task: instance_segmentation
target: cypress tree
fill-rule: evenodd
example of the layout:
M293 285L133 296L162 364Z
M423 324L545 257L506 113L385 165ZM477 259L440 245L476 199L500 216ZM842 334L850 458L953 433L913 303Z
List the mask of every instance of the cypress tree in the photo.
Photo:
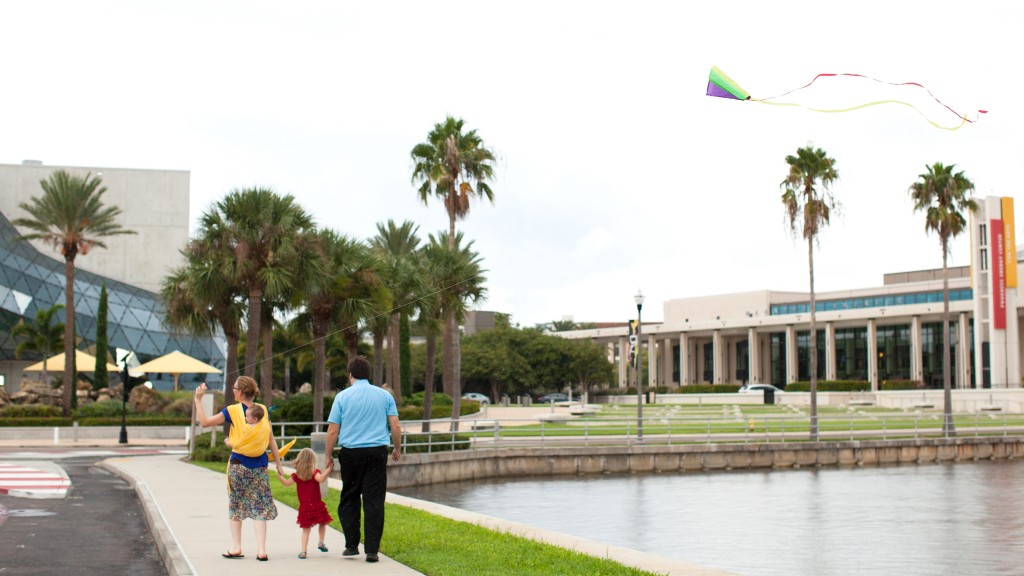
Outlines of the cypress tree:
M106 287L104 282L101 287L100 298L97 313L96 358L96 364L94 374L94 389L104 388L108 386L109 380L107 368L108 344L107 324L108 308L108 300Z

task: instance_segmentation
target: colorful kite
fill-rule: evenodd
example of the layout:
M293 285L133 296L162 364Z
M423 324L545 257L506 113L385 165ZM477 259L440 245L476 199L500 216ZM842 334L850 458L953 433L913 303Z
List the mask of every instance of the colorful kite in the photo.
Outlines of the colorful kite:
M780 106L795 106L818 112L832 113L847 112L881 104L897 104L906 106L915 110L928 122L937 128L948 130L957 130L967 123L973 123L977 121L978 117L971 119L965 115L957 112L937 98L921 84L914 82L893 83L880 80L859 74L845 73L840 74L830 73L819 74L807 84L780 95L762 99L753 98L734 81L717 67L712 67L709 76L706 95L710 96L740 100L748 100L765 104ZM840 77L860 78L882 84L893 86L913 86L925 91L937 103L960 119L960 124L955 126L943 126L930 119L915 105L905 101L889 99L867 102L849 107L834 109L817 108L794 102L777 102L772 100L784 97L812 86L820 78L839 78ZM978 114L986 114L987 110L977 110Z

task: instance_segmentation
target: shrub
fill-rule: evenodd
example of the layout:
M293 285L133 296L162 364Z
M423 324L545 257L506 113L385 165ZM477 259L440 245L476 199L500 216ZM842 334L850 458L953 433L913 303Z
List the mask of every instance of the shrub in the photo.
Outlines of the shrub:
M195 440L195 448L191 455L191 460L195 461L216 462L227 462L231 451L225 446L223 434L218 433L215 444L211 448L211 433L208 432L197 436Z
M112 417L121 418L123 402L119 400L103 400L105 401L94 402L80 407L74 412L77 419ZM127 415L132 413L131 406L127 404Z
M50 418L61 417L62 411L59 407L44 405L35 405L30 404L26 405L10 405L0 409L0 415L3 419L12 418Z
M453 404L453 399L447 394L439 392L435 392L432 396L432 407L442 406L446 406L450 408ZM415 393L410 396L403 399L405 405L419 406L422 407L423 405L424 392L420 391Z
M853 392L870 391L870 382L866 381L820 381L817 388L819 392ZM810 389L810 382L793 382L788 384L784 389L788 392L808 392Z
M71 426L73 421L69 418L55 417L0 417L0 427L18 427L41 426L51 427L62 426Z
M894 380L888 381L889 380L881 382L880 390L910 390L923 389L924 385L923 382L914 380Z
M423 420L423 410L422 406L412 405L407 405L398 409L400 420ZM439 405L433 404L431 410L431 419L440 418L451 417L451 404L445 405ZM479 412L479 403L474 401L466 400L460 401L460 415L473 414Z
M691 385L685 385L672 389L670 393L689 394L729 393L737 393L741 385L735 384L721 384L717 385L707 384L693 384Z
M313 418L313 394L292 394L289 398L275 400L271 417L271 422L311 422ZM285 434L299 436L309 435L313 429L313 425L285 426ZM336 395L332 394L324 397L323 417L327 419ZM275 433L280 430L276 426Z
M189 416L154 414L130 414L126 416L126 425L135 426L189 426ZM115 417L96 417L82 418L78 420L79 424L83 426L120 426L121 422L121 416Z
M178 398L173 400L163 408L163 414L168 415L183 415L190 418L193 407L193 400L190 398Z

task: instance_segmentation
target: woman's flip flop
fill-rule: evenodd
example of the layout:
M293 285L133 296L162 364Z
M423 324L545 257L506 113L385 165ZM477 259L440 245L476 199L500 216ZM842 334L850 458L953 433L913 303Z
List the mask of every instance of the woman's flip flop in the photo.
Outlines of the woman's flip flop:
M227 558L233 559L240 558L244 558L244 553L243 555L240 551L238 554L234 554L230 552L224 552L226 553L222 553L222 557Z
M299 559L305 559L307 558L307 554L305 551L299 553L298 556Z

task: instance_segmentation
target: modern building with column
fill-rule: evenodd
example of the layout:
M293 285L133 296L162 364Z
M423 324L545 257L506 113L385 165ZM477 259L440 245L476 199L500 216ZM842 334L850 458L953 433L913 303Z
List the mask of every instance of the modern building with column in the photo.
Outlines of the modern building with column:
M971 266L949 267L949 338L942 339L943 305L943 269L885 274L880 287L816 293L817 368L819 380L867 380L875 391L885 381L912 380L930 389L943 387L943 340L950 346L954 388L1021 388L1021 374L1020 299L1016 267L1024 254L1014 244L1013 203L1011 198L989 197L978 201L979 209L970 219ZM663 302L663 322L643 325L642 336L649 355L644 373L646 385L671 387L698 384L770 383L783 388L790 382L810 380L810 299L807 293L763 290L703 297L675 299ZM628 386L630 374L626 357L628 330L627 326L555 333L566 338L588 338L608 346L609 356L618 363L619 386Z
M34 322L37 312L65 302L64 258L47 243L20 241L21 232L10 221L29 215L19 206L44 193L39 183L60 168L79 176L98 175L107 189L102 202L122 208L118 223L136 234L105 238L107 249L97 248L75 259L75 321L79 349L89 349L96 341L96 316L101 286L105 283L108 291L108 340L111 351L116 347L133 351L141 362L178 350L224 369L226 345L223 338L195 338L175 332L163 323L163 305L157 293L164 277L183 260L180 252L188 242L190 178L189 171L47 166L34 160L18 165L0 164L0 381L9 392L18 390L24 367L43 359L34 353L18 359L14 353L17 343L9 332L21 321ZM63 310L56 321L64 322Z

